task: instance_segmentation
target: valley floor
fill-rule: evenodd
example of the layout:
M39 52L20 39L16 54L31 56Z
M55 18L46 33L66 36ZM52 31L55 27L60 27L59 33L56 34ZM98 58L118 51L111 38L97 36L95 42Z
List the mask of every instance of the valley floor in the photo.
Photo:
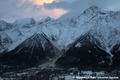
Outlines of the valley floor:
M1 79L0 80L120 80L119 78L120 76L120 70L107 71L101 70L103 71L97 70L80 70L76 68L67 69L57 68L47 68L41 67L41 68L34 67L32 68L26 69L21 71L11 72L7 72L0 75L1 77ZM104 79L99 79L102 77Z

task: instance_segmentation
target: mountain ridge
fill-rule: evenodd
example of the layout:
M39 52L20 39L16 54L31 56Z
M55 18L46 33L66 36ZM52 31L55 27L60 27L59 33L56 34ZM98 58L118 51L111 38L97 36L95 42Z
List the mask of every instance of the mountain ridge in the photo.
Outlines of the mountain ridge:
M83 34L87 33L88 31L89 33L91 29L92 35L94 35L93 32L97 33L94 31L96 30L100 31L101 29L106 30L102 28L110 29L111 28L113 28L114 30L114 27L111 26L115 26L115 28L115 29L119 29L119 23L115 22L114 23L116 24L111 24L111 20L114 21L117 19L118 20L119 20L118 17L120 17L119 15L119 11L117 12L106 11L102 10L99 8L95 6L93 6L87 9L79 16L79 15L75 18L71 18L63 20L62 21L58 19L59 20L50 19L52 18L48 17L46 19L36 22L33 18L23 19L16 20L13 24L15 28L10 29L12 30L16 28L19 31L15 31L20 34L22 35L20 36L24 36L25 35L26 37L30 37L32 35L36 32L41 32L45 33L50 39L53 35L56 38L57 42L58 45L56 45L60 48L61 45L64 48L63 46L67 47L68 45L78 38ZM25 23L25 27L24 24L22 25L14 25L18 23L18 22L23 22ZM9 35L9 33L12 33L13 31L12 32L9 30L5 30L4 32ZM32 34L28 36L28 32L26 35L25 32L26 31L27 31ZM31 19L34 24L32 26L31 23L30 25ZM69 40L65 40L62 38L66 37L68 38L65 38ZM100 26L104 26L102 27L104 28L97 27ZM115 14L116 14L115 17L112 16ZM27 23L26 24L24 20L26 20ZM74 40L73 41L71 37L73 37ZM110 18L114 18L115 19L108 19ZM107 31L107 35L108 33L110 31ZM20 27L18 26L22 26L22 28ZM16 35L16 37L20 37L18 36ZM120 31L118 30L117 30L118 32ZM96 27L93 26L98 26ZM96 28L101 28L99 29ZM69 35L66 34L71 34ZM17 41L12 41L15 42ZM23 23L21 23L19 23L21 24ZM95 25L92 25L93 24ZM27 30L28 29L30 30ZM33 29L35 30L32 30ZM56 33L53 33L54 32Z
M120 13L118 10L117 12L107 11L102 10L99 8L95 6L92 6L84 11L82 14L78 15L76 15L76 17L67 18L63 20L62 19L58 19L56 20L49 17L48 17L45 19L38 21L36 21L32 18L16 20L17 21L12 24L14 26L10 29L6 29L2 31L0 31L1 35L3 35L4 37L3 31L7 36L8 34L7 39L8 37L11 41L11 44L9 41L9 45L4 48L0 51L2 54L2 51L6 50L10 51L13 50L21 44L24 43L25 46L27 44L31 45L30 43L34 42L34 39L29 38L36 33L44 34L52 45L57 49L60 51L62 51L65 53L69 54L70 53L66 53L70 51L71 47L75 49L72 50L76 50L77 47L79 53L84 51L82 51L87 49L83 49L86 48L88 48L89 49L86 44L95 44L92 46L95 46L97 49L95 52L93 48L91 50L96 53L95 55L92 56L97 59L95 56L97 54L98 55L97 52L99 49L100 53L104 52L106 56L106 60L108 56L111 61L110 62L110 63L116 65L115 61L119 62L117 55L119 55L119 51L120 45L119 47L120 41L120 18ZM29 39L28 41L32 41L29 43L27 43L25 44L24 41L26 40ZM2 42L5 44L1 47L3 47L8 44L6 42ZM41 42L41 46L44 47L44 42ZM85 46L84 48L81 47L81 44L84 44ZM86 54L85 57L88 53L88 51L85 51ZM4 38L0 38L1 42L3 39ZM116 51L117 49L117 53L115 53ZM6 27L6 26L7 25L3 26ZM84 42L81 42L82 40ZM99 55L101 56L103 54ZM25 20L26 22L23 21ZM77 43L78 40L79 42ZM34 45L37 46L39 45ZM78 55L77 52L76 54ZM80 39L81 41L79 41ZM57 51L56 53L58 53Z

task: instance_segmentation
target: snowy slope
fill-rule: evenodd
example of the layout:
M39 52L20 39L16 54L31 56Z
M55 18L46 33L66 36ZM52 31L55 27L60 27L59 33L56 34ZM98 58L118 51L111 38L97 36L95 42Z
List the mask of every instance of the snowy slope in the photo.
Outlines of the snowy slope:
M31 36L35 33L37 32L37 27L35 27L35 25L36 21L32 18L27 18L29 19L24 18L26 19L20 19L15 21L12 25L13 27L12 28L1 31L0 32L3 33L5 33L0 35L3 36L5 35L3 34L9 35L8 36L12 41L14 43L10 43L12 44L8 46L4 49L2 51L8 48L9 52L10 51L17 47L18 45ZM3 27L5 27L4 25Z
M54 37L58 45L61 49L67 48L68 45L73 42L82 35L89 32L92 35L99 41L100 41L102 47L108 52L113 48L113 46L120 42L120 33L119 35L120 29L120 12L105 11L98 8L98 7L92 6L94 7L91 7L85 11L80 15L73 18L69 18L62 20L63 19L54 20L50 19L46 22L42 22L37 26L39 26L41 31L45 33L49 38Z
M4 32L0 32L0 53L3 52L6 48L7 50L7 46L8 47L13 43L10 37Z
M51 18L48 17L39 21L36 21L32 18L21 19L17 20L11 25L15 26L7 30L4 30L5 34L6 34L10 37L13 42L10 46L6 47L7 49L8 47L9 51L13 49L18 45L35 33L37 32L42 33L43 33L47 36L54 46L56 46L59 50L63 49L67 50L69 47L69 45L79 38L82 34L83 35L87 33L90 33L95 38L99 41L102 47L100 47L109 53L110 53L110 51L116 44L120 43L120 12L118 11L119 12L106 11L102 10L97 7L93 6L94 7L91 7L86 10L81 14L80 15L76 15L76 17L70 17L65 19L61 19L55 20ZM112 57L112 54L111 55Z
M11 29L13 27L12 24L6 22L2 20L0 20L0 31L6 30L7 29Z

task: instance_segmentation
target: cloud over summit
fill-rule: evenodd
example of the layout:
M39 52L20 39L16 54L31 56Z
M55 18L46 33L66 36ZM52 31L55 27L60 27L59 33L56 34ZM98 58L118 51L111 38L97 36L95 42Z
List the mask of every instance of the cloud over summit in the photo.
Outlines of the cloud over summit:
M56 19L63 15L67 13L71 16L73 15L77 15L83 12L83 11L91 6L97 6L105 10L111 10L113 11L120 10L120 0L0 0L0 19L10 22L12 22L16 20L16 19L23 18L33 17L34 18L37 20L39 20L44 17L49 16Z

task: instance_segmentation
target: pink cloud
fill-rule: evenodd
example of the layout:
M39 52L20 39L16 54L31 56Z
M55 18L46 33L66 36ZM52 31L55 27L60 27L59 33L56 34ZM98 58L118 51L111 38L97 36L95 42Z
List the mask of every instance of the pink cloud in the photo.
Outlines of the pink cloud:
M69 11L62 8L57 8L55 7L51 8L47 8L43 5L45 4L43 3L50 4L54 1L59 2L59 0L21 0L15 1L17 0L11 0L13 1L8 1L7 4L4 0L3 3L0 3L1 4L3 5L0 5L1 13L0 11L1 16L0 17L1 19L9 22L13 22L17 19L22 18L27 18L32 17L36 19L37 20L39 20L43 18L43 17L47 17L48 16L53 18L56 19L65 14ZM39 2L40 1L42 2ZM3 14L5 15L2 15Z
M67 13L68 11L61 8L48 9L47 9L43 7L42 6L41 11L43 14L41 15L45 15L43 16L48 15L48 16L56 19L63 15Z
M60 0L22 0L22 2L30 2L34 5L44 5L45 3L49 4L55 1L56 2L60 2Z

